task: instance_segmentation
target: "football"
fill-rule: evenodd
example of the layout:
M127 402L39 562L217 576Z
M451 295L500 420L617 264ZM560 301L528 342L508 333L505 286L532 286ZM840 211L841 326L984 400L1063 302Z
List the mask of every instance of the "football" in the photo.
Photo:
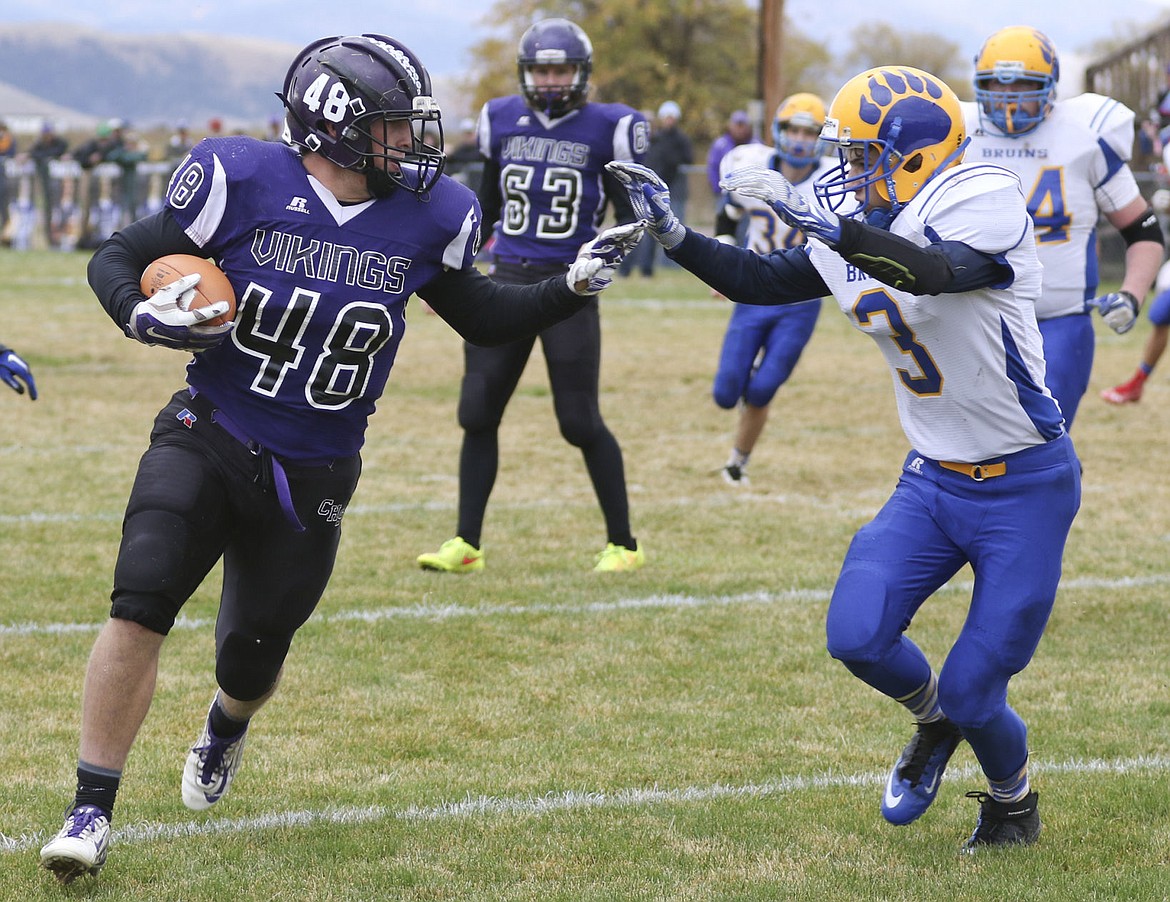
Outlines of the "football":
M162 257L154 261L147 267L140 280L140 286L143 294L149 297L166 285L185 275L199 273L201 278L195 289L196 293L189 308L196 309L224 300L229 301L229 309L227 313L207 321L204 325L218 325L232 321L236 313L236 300L232 286L225 273L210 260L192 255L175 254Z

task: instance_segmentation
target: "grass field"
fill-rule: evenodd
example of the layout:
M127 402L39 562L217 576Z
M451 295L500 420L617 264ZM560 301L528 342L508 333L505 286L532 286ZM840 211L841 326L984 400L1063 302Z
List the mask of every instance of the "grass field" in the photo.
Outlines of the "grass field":
M187 811L178 797L179 771L212 696L216 579L202 587L164 647L158 694L125 773L109 861L101 876L62 889L36 867L36 850L58 826L73 789L82 669L104 618L123 505L154 414L182 381L183 355L123 340L84 284L84 256L0 252L0 338L31 361L42 396L35 404L0 387L0 528L4 583L0 606L0 899L199 900L1063 900L1166 899L1170 864L1169 482L1165 476L1167 374L1157 372L1140 406L1118 409L1099 402L1096 392L1132 372L1149 323L1120 338L1098 324L1097 371L1074 434L1085 469L1084 503L1071 534L1058 606L1033 664L1013 682L1011 700L1028 722L1045 829L1038 846L969 858L958 855L978 808L963 792L984 787L967 746L960 747L934 808L911 828L890 828L877 812L883 778L912 730L906 712L854 679L824 651L823 614L847 542L893 489L906 448L881 355L830 305L752 460L750 491L734 491L719 479L735 419L710 401L710 382L728 310L694 279L676 270L620 282L603 298L603 410L625 453L634 529L649 557L643 571L603 577L589 570L606 536L579 453L558 436L541 357L536 353L504 421L501 470L485 528L486 571L465 577L420 572L413 559L452 535L455 517L460 340L445 324L415 309L389 389L368 434L363 479L346 518L338 571L317 615L297 636L279 695L254 720L245 763L230 795L206 816ZM939 664L963 618L970 585L966 571L924 608L911 633Z

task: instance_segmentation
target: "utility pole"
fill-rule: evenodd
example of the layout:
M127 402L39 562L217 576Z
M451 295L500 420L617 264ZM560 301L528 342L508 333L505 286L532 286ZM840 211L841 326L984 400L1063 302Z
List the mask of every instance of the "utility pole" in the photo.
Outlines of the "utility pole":
M769 132L768 124L775 110L787 93L781 69L784 31L783 0L760 0L758 95L763 101L762 122L762 133L766 136Z

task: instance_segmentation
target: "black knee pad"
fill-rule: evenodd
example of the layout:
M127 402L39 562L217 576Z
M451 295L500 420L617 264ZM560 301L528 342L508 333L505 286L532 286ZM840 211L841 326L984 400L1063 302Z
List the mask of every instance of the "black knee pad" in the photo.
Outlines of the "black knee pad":
M161 634L169 632L181 607L202 581L218 555L218 548L192 540L189 522L182 516L165 511L146 511L130 515L124 524L122 541L115 569L112 597L112 615L135 621Z
M563 438L570 444L579 448L587 447L594 442L605 427L598 408L591 396L583 393L575 393L557 398L555 407L559 429Z
M217 645L216 676L218 684L229 696L240 701L254 701L264 696L275 684L291 644L291 637L260 637L230 630Z
M488 380L477 374L468 374L463 379L457 417L459 425L466 432L475 433L492 431L498 428L502 419L503 407L499 402L498 392L489 392Z

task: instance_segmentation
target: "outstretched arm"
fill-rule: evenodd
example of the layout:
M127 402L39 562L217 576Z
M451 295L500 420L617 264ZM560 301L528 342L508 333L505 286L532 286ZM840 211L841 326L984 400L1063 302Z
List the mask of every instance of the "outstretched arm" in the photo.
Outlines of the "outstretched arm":
M738 192L764 201L787 223L830 246L842 257L867 274L892 287L921 295L966 292L980 287L1009 285L1013 277L1010 267L998 257L978 251L960 242L942 241L922 247L907 239L873 225L838 215L806 200L782 174L762 167L751 167L730 173L721 183L725 190Z
M641 238L642 224L628 224L607 229L581 247L577 257L566 273L532 285L500 284L471 266L461 270L446 270L418 291L418 295L466 340L473 344L484 346L498 345L533 335L577 312L594 296L610 284L621 262Z

